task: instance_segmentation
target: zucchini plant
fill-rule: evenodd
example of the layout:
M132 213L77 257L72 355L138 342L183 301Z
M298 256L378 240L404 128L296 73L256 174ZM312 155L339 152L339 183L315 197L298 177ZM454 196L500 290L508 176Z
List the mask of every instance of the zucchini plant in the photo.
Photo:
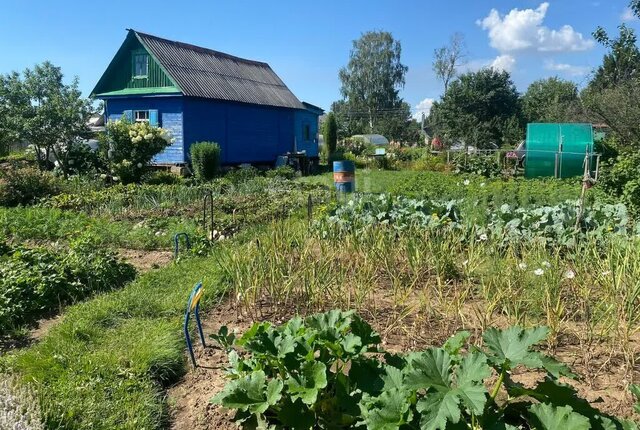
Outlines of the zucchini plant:
M573 387L559 382L559 376L574 377L567 366L533 348L549 335L545 327L529 328L511 327L505 330L489 329L483 335L483 349L469 345L469 332L461 332L449 339L442 347L404 354L392 354L381 349L379 335L362 319L351 311L334 310L304 318L296 317L279 327L266 322L255 324L238 339L224 326L214 338L229 354L228 385L211 401L236 411L235 420L244 428L277 429L358 429L384 430L407 429L435 430L454 429L566 429L570 430L603 429L638 430L636 424L604 414L579 397ZM547 376L533 388L528 388L512 380L512 372L517 368L537 369Z

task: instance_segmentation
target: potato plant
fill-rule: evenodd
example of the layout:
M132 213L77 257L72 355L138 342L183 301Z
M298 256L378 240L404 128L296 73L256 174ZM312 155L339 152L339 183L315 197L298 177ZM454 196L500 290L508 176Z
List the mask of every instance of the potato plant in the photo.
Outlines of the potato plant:
M470 333L462 332L450 338L442 347L396 355L383 350L379 335L363 320L351 311L333 310L304 318L296 317L281 326L274 326L268 322L255 324L238 339L223 326L214 337L229 353L228 385L211 401L236 410L235 420L245 428L336 429L363 429L378 430L411 429L431 430L446 429L638 429L636 424L603 414L579 396L572 387L559 382L559 376L575 377L565 365L534 348L548 336L548 329L541 327L525 329L515 326L505 330L487 329L483 335L483 349L469 344ZM517 368L533 369L544 372L547 376L533 388L528 388L512 380L512 372Z

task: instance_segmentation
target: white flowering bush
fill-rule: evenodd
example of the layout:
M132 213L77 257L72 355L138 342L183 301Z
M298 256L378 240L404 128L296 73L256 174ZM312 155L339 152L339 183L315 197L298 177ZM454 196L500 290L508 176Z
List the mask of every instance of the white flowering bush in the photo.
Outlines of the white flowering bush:
M25 430L39 430L44 429L41 418L37 398L34 393L24 387L19 386L13 378L0 374L0 429Z
M146 122L131 123L123 119L108 123L106 132L102 139L101 148L101 154L114 180L126 183L139 182L141 178L146 172L153 157L159 153L173 142L169 134L165 129L152 126Z

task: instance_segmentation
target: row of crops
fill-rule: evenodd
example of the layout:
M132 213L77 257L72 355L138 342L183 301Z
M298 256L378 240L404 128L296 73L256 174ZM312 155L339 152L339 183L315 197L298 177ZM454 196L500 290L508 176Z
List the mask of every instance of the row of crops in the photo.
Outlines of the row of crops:
M542 242L550 246L575 247L578 241L589 238L602 241L613 236L637 236L640 232L640 223L632 222L623 204L607 204L597 202L587 207L580 214L580 201L567 201L553 206L515 207L506 203L497 208L487 209L483 225L469 219L458 209L463 200L453 200L447 201L418 199L383 194L379 195L361 195L327 209L328 215L316 225L323 236L355 232L363 233L367 230L379 228L387 228L399 231L414 229L457 232L466 240L497 241L505 244L535 241Z

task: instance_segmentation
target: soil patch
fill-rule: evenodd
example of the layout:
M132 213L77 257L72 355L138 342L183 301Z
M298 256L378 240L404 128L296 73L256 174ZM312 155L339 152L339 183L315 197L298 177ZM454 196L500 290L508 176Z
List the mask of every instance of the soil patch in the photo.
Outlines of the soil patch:
M296 311L266 311L270 306L258 306L262 311L252 315L242 314L232 300L227 300L205 315L202 322L207 345L204 349L198 339L194 340L198 369L191 368L181 382L169 389L168 395L171 408L171 428L175 430L224 430L237 428L232 420L234 412L210 403L210 399L226 385L225 372L228 363L226 353L215 346L208 336L224 325L239 333L245 332L255 321L268 321L279 324L289 319ZM633 400L627 390L630 379L640 382L640 369L625 370L623 355L611 352L611 348L597 343L587 346L574 342L568 335L559 339L558 345L551 354L570 366L580 379L568 382L576 388L581 396L592 402L603 412L623 417L632 415ZM482 332L478 322L454 316L445 318L440 315L430 315L417 307L398 309L384 300L373 310L359 310L360 314L381 334L383 346L392 352L422 350L430 346L440 346L451 335L463 329L470 330L476 337ZM531 386L544 377L542 373L523 371L514 373L514 380ZM507 325L499 316L491 321L492 326L503 327ZM634 347L640 346L638 339ZM470 310L467 316L474 313Z
M155 250L139 250L122 248L117 250L120 257L135 267L139 272L143 273L166 266L173 260L173 254L171 251Z

